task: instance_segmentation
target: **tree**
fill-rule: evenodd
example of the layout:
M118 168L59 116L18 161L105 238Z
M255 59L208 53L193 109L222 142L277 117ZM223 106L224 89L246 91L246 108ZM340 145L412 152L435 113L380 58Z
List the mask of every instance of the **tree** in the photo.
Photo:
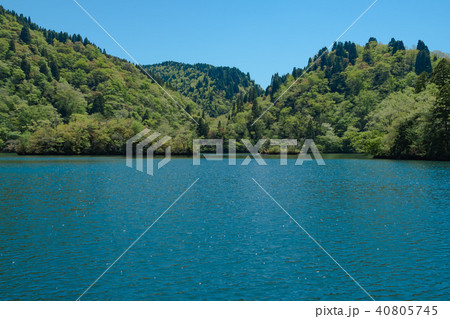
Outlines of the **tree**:
M394 53L398 51L403 50L403 51L406 50L405 46L403 42L404 41L399 41L401 40L397 41L397 44L396 49Z
M316 134L314 124L311 118L310 118L307 124L306 133L306 138L310 139L314 139L316 136Z
M387 81L390 76L390 67L387 63L381 62L377 63L373 71L373 86L380 86L386 81Z
M419 75L423 72L428 72L426 73L431 74L432 70L431 60L430 55L430 53L427 46L425 45L423 41L419 40L417 47L418 51L419 50L418 54L416 58L415 67L415 71L417 75Z
M349 46L348 48L349 62L354 65L358 56L356 46L356 44L352 42Z
M413 117L402 121L397 125L396 134L393 145L390 150L390 156L397 159L406 159L416 156L414 148L414 143L418 138L415 125L418 119Z
M428 74L426 72L422 72L418 78L416 82L415 93L417 94L421 92L426 89L427 82L428 78Z
M29 28L26 26L24 26L21 31L19 38L26 44L30 44L31 42L31 36Z
M423 51L419 51L419 52L416 59L415 68L416 74L420 75L423 71L429 74L432 72L432 68L431 64L430 53L422 50Z
M81 114L85 113L86 108L87 104L82 93L74 89L70 84L66 83L58 83L56 87L55 100L54 104L61 116L67 119L73 114Z
M261 110L257 102L256 98L255 98L252 103L252 108L251 110L252 114L252 118L255 120L260 116L261 112Z
M428 48L422 40L419 40L417 46L417 50L421 51L424 50L428 51Z
M272 76L271 85L270 96L272 101L273 101L273 97L274 95L280 87L282 83L281 77L280 77L278 73L277 73Z
M396 41L395 38L392 38L388 45L389 49L393 52L391 53L394 54L398 51L403 50L405 50L405 47L403 41Z
M198 132L200 136L206 138L209 132L209 126L205 119L202 117L199 122L198 128Z
M21 69L15 68L14 68L12 72L12 75L11 79L14 84L20 84L26 78L25 74Z
M53 58L50 62L50 69L53 76L55 80L59 81L60 77L60 74L58 66L54 59Z
M366 46L363 51L363 55L362 58L363 62L365 62L370 65L373 65L374 61L370 47Z
M45 76L49 76L49 71L46 61L45 63L44 61L40 63L40 73L44 74Z
M376 44L378 43L377 39L374 37L370 37L368 41L365 46L367 48L369 48L371 46L371 42L374 42Z
M206 120L205 115L205 111L203 111L202 114L201 118L198 121L199 125L197 126L198 134L202 137L206 138L208 136L209 130L209 125Z
M342 43L343 42L339 42L336 46L335 51L336 56L343 57L347 57L347 53L345 52L344 47Z
M449 129L450 117L450 62L444 58L438 65L432 75L431 80L434 83L438 86L439 91L436 98L436 102L432 112L432 128L430 129L432 141L431 142L430 153L433 158L448 160L450 159L450 133Z
M95 96L90 113L91 114L95 113L99 113L104 114L105 108L105 100L102 94L99 94Z
M10 77L10 69L9 65L1 61L0 62L0 80L6 79Z
M391 49L393 49L395 45L396 41L395 38L391 38L391 40L388 44L388 47Z
M9 42L9 50L10 52L14 52L15 54L16 50L15 42L12 38Z
M25 73L26 79L29 79L30 77L31 70L31 66L30 62L26 59L22 59L21 66L22 71Z
M74 72L72 73L71 84L76 87L79 88L87 83L87 76L84 70L80 68Z
M444 58L438 64L432 74L431 78L431 82L436 84L437 86L441 88L446 85L450 85L450 61Z

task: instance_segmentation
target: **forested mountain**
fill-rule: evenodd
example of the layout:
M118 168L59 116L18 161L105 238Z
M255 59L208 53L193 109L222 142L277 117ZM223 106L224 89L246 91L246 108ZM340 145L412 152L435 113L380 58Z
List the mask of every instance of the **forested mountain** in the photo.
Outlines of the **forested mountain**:
M375 38L370 38L367 44L360 46L350 42L336 43L330 53L325 48L309 61L309 71L284 94L294 81L303 73L302 69L294 68L293 72L282 76L274 75L265 95L247 103L237 105L230 114L226 125L210 132L209 136L222 136L230 138L244 137L256 140L262 138L290 138L302 141L306 138L313 138L321 151L328 152L365 152L379 157L402 158L450 159L449 140L450 100L449 96L450 80L449 60L431 53L423 41L419 41L416 49L406 50L403 42L393 39L386 45L378 43ZM253 125L256 119L268 108L270 109ZM274 151L266 145L266 151Z
M146 126L177 138L172 141L176 149L188 149L186 136L193 130L193 123L163 91L136 67L124 60L108 55L79 35L70 35L47 30L39 27L23 16L7 11L0 7L0 149L13 150L21 153L52 154L112 154L124 152L125 141ZM195 103L177 93L167 89L174 98L194 115L201 112Z
M176 62L162 62L164 63L145 66L156 77L156 81L161 80L178 92L188 97L201 106L209 116L215 117L230 112L233 101L236 101L239 95L245 95L250 89L255 88L258 95L262 93L262 89L251 80L250 75L244 73L237 68L223 67L217 67L206 64L194 64L194 65Z
M402 41L393 39L385 45L372 38L363 46L350 42L336 43L329 53L325 47L312 57L305 68L294 68L291 73L283 75L275 74L269 87L264 91L245 74L235 68L215 67L204 64L188 64L169 62L146 67L156 80L199 122L198 126L165 94L162 89L135 66L125 60L110 56L81 36L47 30L39 27L23 16L0 8L0 150L31 154L123 154L126 140L145 127L172 137L171 144L173 153L191 153L193 138L221 138L225 140L247 138L255 142L261 138L272 139L289 138L299 140L299 146L307 138L312 138L322 152L363 152L380 157L450 160L450 154L450 62L447 54L441 52L431 53L423 41L419 41L415 49L406 49ZM261 151L276 152L276 148L266 144ZM246 151L242 144L238 144L238 151ZM294 147L289 151L298 152L300 147Z

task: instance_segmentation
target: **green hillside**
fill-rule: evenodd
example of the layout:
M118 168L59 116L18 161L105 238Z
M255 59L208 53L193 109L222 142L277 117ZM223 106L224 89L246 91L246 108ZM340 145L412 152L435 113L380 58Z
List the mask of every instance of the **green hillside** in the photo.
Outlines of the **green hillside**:
M183 150L188 148L186 136L191 134L194 124L162 90L137 68L126 61L109 55L79 35L70 35L66 33L50 31L39 27L23 16L0 8L0 148L21 153L46 154L110 154L123 153L125 141L145 126L176 137L172 142L176 150ZM192 101L167 88L170 94L182 105L194 114L200 111Z
M364 152L379 157L406 159L450 160L450 64L448 55L440 51L430 52L423 40L413 49L406 49L402 41L393 39L386 45L372 38L363 46L350 42L336 43L330 52L324 47L309 61L306 69L294 68L291 73L283 75L275 74L269 87L264 91L245 74L235 68L213 66L205 64L192 65L174 62L168 62L145 67L154 77L198 122L198 127L158 86L133 64L108 54L81 36L43 29L31 22L29 18L0 8L0 150L29 154L124 154L126 140L145 127L171 136L172 153L188 153L192 151L192 139L196 137L225 139L249 139L255 142L261 138L271 139L290 138L302 141L311 137L322 152ZM266 144L262 151L274 153L278 150ZM246 151L242 144L238 144L238 151ZM294 147L290 150L297 153L300 149Z
M449 60L440 54L430 53L426 45L420 40L416 49L405 49L403 42L394 39L387 45L378 43L373 37L364 47L350 42L336 44L330 53L323 48L309 63L308 72L284 94L283 94L304 71L294 68L293 72L282 76L274 75L265 95L247 103L241 103L231 112L226 127L211 131L209 136L244 137L256 140L262 138L290 138L302 141L306 138L313 138L322 152L363 152L380 157L399 158L450 159L449 140L450 101L449 96L450 81ZM271 109L252 125L268 107ZM275 151L266 146L266 151Z
M214 117L230 112L233 101L236 101L239 95L244 95L249 92L251 88L255 88L258 95L262 93L262 89L251 80L250 75L242 72L238 68L222 67L217 67L206 64L196 64L192 65L178 62L164 62L164 63L145 66L150 72L174 89L189 98L202 107L208 115Z

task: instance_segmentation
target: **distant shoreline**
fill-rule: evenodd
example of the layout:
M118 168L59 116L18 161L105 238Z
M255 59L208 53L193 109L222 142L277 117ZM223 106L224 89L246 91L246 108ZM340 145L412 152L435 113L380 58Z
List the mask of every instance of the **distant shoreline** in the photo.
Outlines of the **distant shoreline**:
M320 153L324 159L362 159L385 160L412 161L426 161L449 162L449 160L430 159L417 157L405 158L398 158L378 156L373 156L369 154L357 153ZM125 154L23 154L4 152L0 152L0 158L7 156L30 157L38 157L42 156L51 157L125 157ZM172 153L171 156L175 158L191 158L193 154L188 152L184 153ZM270 153L264 152L259 154L264 158L278 158L279 153ZM236 158L244 158L250 155L250 153L236 153ZM296 158L299 153L288 152L288 158ZM230 154L228 153L225 153L216 155L228 158ZM156 154L154 158L161 158L165 156L162 154ZM216 153L206 151L201 154L214 154Z

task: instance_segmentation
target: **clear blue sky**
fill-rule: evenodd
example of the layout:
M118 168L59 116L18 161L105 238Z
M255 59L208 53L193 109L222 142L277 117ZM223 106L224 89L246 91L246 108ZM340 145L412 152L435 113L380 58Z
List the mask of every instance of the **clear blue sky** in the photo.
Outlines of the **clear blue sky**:
M140 64L152 64L169 60L191 63L201 62L221 66L235 66L248 73L264 87L268 85L272 74L290 72L294 66L301 67L322 47L331 44L374 0L323 0L319 1L285 0L270 1L266 0L229 0L225 1L203 0L89 0L78 0L135 58ZM408 48L417 44L418 39L423 39L430 49L450 52L450 18L450 0L380 0L344 37L343 41L350 40L360 44L365 44L372 35L386 44L392 37L403 41ZM110 54L126 58L125 54L86 15L72 0L0 0L2 6L31 17L33 21L45 28L80 34L87 37Z

